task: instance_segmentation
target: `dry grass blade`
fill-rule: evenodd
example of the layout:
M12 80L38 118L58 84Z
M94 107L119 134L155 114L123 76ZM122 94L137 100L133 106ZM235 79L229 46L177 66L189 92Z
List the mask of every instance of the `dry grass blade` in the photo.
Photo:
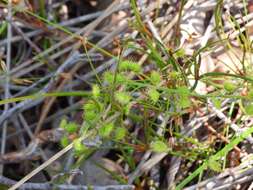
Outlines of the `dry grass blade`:
M33 177L33 176L37 174L51 164L56 160L66 153L67 152L72 149L73 145L73 143L70 144L66 147L57 153L52 157L41 165L27 175L11 187L10 186L9 190L15 190L17 189L27 181Z

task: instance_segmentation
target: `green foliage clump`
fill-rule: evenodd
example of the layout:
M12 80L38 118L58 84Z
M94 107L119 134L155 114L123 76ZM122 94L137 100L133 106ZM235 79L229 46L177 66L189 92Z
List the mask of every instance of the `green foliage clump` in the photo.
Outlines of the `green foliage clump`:
M87 147L83 144L81 139L75 139L73 143L74 150L76 155L81 155L83 153L87 150L88 150L88 147Z
M178 106L183 109L186 108L190 107L191 105L190 94L190 90L188 88L184 87L180 87L179 89L178 87L178 98L179 98L178 102Z
M216 160L212 159L211 159L209 160L208 161L208 167L212 170L216 172L221 172L222 171L222 167L220 162Z
M62 147L64 147L68 146L69 142L69 140L67 136L65 135L61 138L60 143Z
M153 85L159 85L161 81L161 77L160 73L156 71L152 71L150 76L150 80Z
M244 107L246 114L252 116L253 114L253 103L251 103L249 104Z
M139 73L141 70L141 68L139 64L129 60L124 60L125 61L121 61L119 64L119 71L131 71L137 73Z
M228 92L232 92L238 87L236 85L229 81L225 81L224 84L224 89Z
M114 134L114 138L116 141L120 141L121 140L125 137L127 133L127 129L123 127L117 127L115 130Z
M131 98L131 96L126 92L116 92L115 95L115 99L122 105L126 105L130 102Z
M127 81L128 80L126 76L122 74L118 73L115 77L115 74L111 72L107 71L109 72L105 72L103 76L104 80L105 81L110 85L114 83L115 81L115 84L119 85L121 84L125 84Z
M100 89L98 85L96 84L92 86L92 94L95 99L99 98L100 94Z
M83 108L84 112L84 116L83 116L86 121L89 122L95 120L98 116L99 111L100 113L100 107L99 107L100 105L94 101L92 100L88 101L88 102L84 104Z
M102 137L109 137L112 132L114 128L114 124L113 123L110 123L106 124L99 128L99 135Z
M159 100L160 94L156 89L152 88L148 91L149 98L150 96L151 101L155 103Z
M158 140L153 142L152 141L151 148L154 152L168 152L169 148L167 144L160 140Z
M77 131L78 129L78 125L76 123L72 122L67 122L67 120L66 119L62 119L61 123L60 124L60 128L66 129L65 130L69 133L73 133Z
M251 88L248 93L248 97L249 99L253 99L253 90Z

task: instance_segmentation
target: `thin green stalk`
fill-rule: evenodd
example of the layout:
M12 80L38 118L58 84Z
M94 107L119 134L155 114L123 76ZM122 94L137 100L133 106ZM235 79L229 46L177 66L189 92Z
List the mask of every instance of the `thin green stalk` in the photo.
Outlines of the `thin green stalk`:
M206 77L210 77L223 76L227 76L237 78L242 79L248 82L253 83L253 78L247 77L248 76L243 76L235 74L228 73L216 72L208 72L210 73L206 73L200 76L199 75L199 79L201 79Z
M177 45L179 44L180 34L180 29L181 17L182 19L184 5L186 4L187 0L181 0L180 3L179 14L178 19L176 25L175 34L176 32L175 39L176 44L175 42L176 46Z
M0 105L5 105L3 104L18 102L31 99L40 99L42 97L66 97L70 96L85 97L90 97L91 95L91 93L90 92L82 91L74 91L70 92L60 92L42 93L38 93L31 95L19 97L12 98L1 100L0 101Z
M102 83L99 77L93 64L91 59L90 58L87 48L85 43L83 43L84 50L88 60L90 66L92 70L95 74L95 76L100 85L102 85Z

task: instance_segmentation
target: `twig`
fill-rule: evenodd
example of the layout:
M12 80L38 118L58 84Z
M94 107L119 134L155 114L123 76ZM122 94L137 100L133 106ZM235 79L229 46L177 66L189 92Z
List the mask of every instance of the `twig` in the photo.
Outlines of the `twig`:
M25 119L23 115L22 114L18 114L19 119L27 133L31 140L35 140L36 138L32 132ZM38 149L43 160L44 161L46 161L48 159L46 155L43 150L39 147L38 148Z
M11 23L13 27L23 38L37 53L41 53L41 49L27 37L25 33L23 33L23 32L15 23ZM53 60L49 58L48 57L49 63L51 63L55 64L57 63Z
M64 134L62 129L56 128L58 129L46 130L42 132L32 139L32 140L26 148L19 151L15 152L8 153L0 156L0 163L17 163L21 162L25 160L30 160L34 158L36 156L38 156L38 151L40 150L40 146L46 143L51 142L56 142L60 141L60 140L63 135Z
M28 109L42 102L44 98L43 97L35 100L26 100L20 103L19 103L14 107L13 107L0 116L0 126L4 121L15 113L20 112L24 110ZM64 71L65 69L74 64L81 59L79 57L83 55L76 52L71 56L63 63L61 67L59 67L57 71L55 73L54 77L52 77L48 84L41 90L37 93L47 93L50 89L52 85L53 85L55 81L55 77L58 77L60 73Z
M55 118L59 118L64 115L70 112L71 111L72 111L81 107L82 106L81 102L83 101L80 101L76 103L75 104L68 107L62 110L61 110L54 114L48 117L45 121L45 123L47 123L53 120L55 120ZM7 138L8 139L17 135L19 135L19 134L24 132L25 130L23 129L18 131L17 131L14 133L8 135ZM35 124L30 125L31 130L32 129L36 127L37 125L37 123L33 123Z
M213 127L206 122L205 125L209 131L213 134L217 136L217 138L219 138L226 143L227 143L231 142L225 137L221 134L216 131ZM237 146L235 146L234 149L239 152L241 152L240 148Z
M50 48L43 52L40 56L48 55L48 53L59 47L69 41L73 39L75 35L79 35L85 33L84 35L85 37L90 36L87 34L90 34L92 30L94 30L99 24L100 23L106 18L113 13L120 10L128 7L128 3L124 4L120 4L119 5L118 1L119 0L115 1L104 11L102 15L101 15L96 19L92 22L73 35L70 36L60 42L56 44L51 48ZM78 49L78 48L81 44L81 42L77 41L79 42L75 45L74 49ZM110 42L106 42L107 44ZM70 48L73 49L73 48L74 47ZM37 55L36 57L38 57Z
M36 60L41 57L44 57L49 55L49 53L60 47L66 43L72 40L74 37L84 33L84 32L88 32L89 34L88 30L90 30L90 27L95 27L104 19L110 15L115 12L129 7L129 4L127 3L119 4L115 1L110 8L110 9L105 10L105 12L99 17L91 23L86 26L74 34L62 40L53 46L49 48L48 49L32 58L32 59L25 62L21 65L16 67L11 71L10 72L11 75L18 71L23 71L23 68L29 65L29 66ZM37 67L43 65L43 63L36 63L32 65L33 69L35 68L39 68ZM69 51L74 48L70 46L70 47L64 49L70 49L67 51ZM0 80L1 80L5 77L1 77L0 75ZM54 55L49 58L53 59ZM29 71L32 71L32 69L29 69ZM18 75L19 78L22 75ZM22 73L25 74L27 73Z
M21 35L22 39L23 39L38 53L42 52L41 51L41 49L27 37L25 33L14 23L11 23L14 29ZM11 22L11 21L12 20L8 21Z
M174 156L171 158L170 165L170 166L166 174L167 185L167 189L173 189L175 184L174 181L175 183L175 178L178 171L180 167L181 161L182 159L179 157Z
M98 12L85 15L77 17L77 18L70 19L66 21L59 23L60 26L70 26L83 22L89 21L98 17L103 13L100 11L98 11ZM29 38L43 34L46 31L40 30L36 30L31 32L25 33L25 35ZM11 38L11 43L17 42L21 40L22 40L23 37L21 36L13 36L12 40ZM0 42L0 46L7 44L7 40L3 40L1 41ZM56 28L54 27L50 27L52 26L48 27L48 30L52 30Z
M40 190L47 190L55 188L61 190L87 190L91 189L96 190L133 190L135 186L131 185L117 185L99 186L94 185L96 186L90 185L92 186L78 185L70 185L64 184L58 185L60 184L42 183L26 183L21 186L20 185L20 190L35 190L33 189ZM13 185L18 182L15 181L10 179L3 176L0 176L0 183L9 186Z
M245 182L248 181L252 179L253 168L248 168L240 165L240 166L231 169L227 169L222 173L216 176L209 179L203 181L195 185L186 188L183 190L194 190L194 189L203 187L204 188L208 187L212 189L225 189L232 186L232 185L241 183L242 178L244 183ZM244 165L246 164L241 164ZM245 178L246 176L246 180Z
M18 149L19 148L24 149L26 147L26 143L25 136L23 133L21 136L20 134L18 141L21 143L17 144ZM21 126L19 121L17 117L18 116L15 116L11 118L10 122L12 122L14 126L16 131L21 129ZM8 143L8 139L6 135L6 140Z
M5 88L5 92L4 96L6 100L7 99L10 97L10 90L9 86L10 80L9 71L10 73L11 59L11 44L12 32L12 28L10 23L8 23L8 26L7 31L8 29L7 38L7 52L6 75ZM7 125L8 124L7 121L6 121L3 126L2 131L1 151L1 154L4 154L5 152L6 141ZM7 18L11 20L12 16L12 2L10 1L8 1L8 13ZM5 104L4 107L4 113L6 113L7 112L9 108L9 104ZM3 165L0 165L0 176L3 172Z
M129 175L128 182L128 184L132 184L134 180L142 174L149 171L153 167L163 159L167 154L168 153L156 153L154 154L153 154L151 158L142 164L138 168L136 171Z

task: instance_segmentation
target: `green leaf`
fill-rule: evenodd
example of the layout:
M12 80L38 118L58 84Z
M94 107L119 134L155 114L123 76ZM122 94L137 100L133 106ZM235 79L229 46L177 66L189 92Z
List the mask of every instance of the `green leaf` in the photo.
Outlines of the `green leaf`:
M177 92L179 96L178 105L183 109L190 107L191 103L190 96L190 90L186 87L179 87L177 90Z
M69 142L68 137L67 136L63 136L60 141L62 147L64 147L68 146Z
M128 93L124 92L116 92L115 94L115 98L120 104L125 105L129 103L131 99L131 97Z
M151 148L154 152L168 152L169 148L163 141L158 140L153 142L152 141Z
M80 139L75 139L73 143L73 147L75 151L76 154L80 154L87 150L88 148L84 145Z
M190 107L191 103L190 98L187 96L181 95L180 97L179 95L179 100L178 105L183 109Z
M114 128L114 124L113 123L110 123L106 124L98 129L100 130L98 131L100 136L103 137L109 137L111 133Z
M105 72L103 76L104 80L110 84L113 84L114 82L115 74L111 72ZM127 81L127 77L120 73L118 73L117 72L116 79L115 83L118 84L125 84Z
M98 103L97 105L94 101L88 101L85 105L84 103L83 110L84 108L83 118L87 121L91 121L95 119L98 115L99 111L100 107L99 109Z
M84 113L84 119L89 122L93 121L97 116L97 113L94 111L88 111Z
M159 100L160 94L156 89L153 88L149 90L148 94L151 100L155 103Z
M7 22L6 21L2 21L2 24L0 26L0 35L2 35L2 33L6 31L7 26Z
M92 88L92 94L95 99L97 99L100 95L100 89L98 85L93 85Z
M126 128L122 127L118 127L115 131L115 135L114 136L115 140L119 141L120 140L121 140L125 137L127 132Z
M128 104L124 106L124 113L125 115L129 115L130 112L132 107L132 103L131 102L129 103Z
M224 89L228 92L232 92L237 88L236 85L235 86L232 82L226 81L225 81L223 85L224 85Z
M85 112L93 111L97 111L98 109L98 108L95 102L91 101L88 101L87 103L83 105L83 108Z
M137 73L141 71L141 68L139 64L130 60L125 60L119 63L119 71L132 71Z
M70 122L68 123L66 119L62 119L61 123L60 124L60 128L66 129L65 130L69 133L73 133L77 131L78 129L78 127L76 123L72 122Z
M253 89L249 90L248 94L248 98L253 99L253 90L251 90Z
M189 96L191 94L190 90L186 87L184 86L180 86L182 87L177 88L177 92L182 96Z
M220 109L221 108L222 100L218 98L212 98L212 101L214 105L217 109Z
M180 77L180 73L175 71L171 71L173 72L170 72L169 77L170 78L174 80L179 78Z
M175 57L177 58L182 57L185 55L185 50L182 48L178 49L175 53Z
M212 170L217 172L221 172L222 170L221 163L220 163L217 161L213 159L210 159L208 162L208 167Z
M253 104L252 103L248 105L247 104L244 108L246 113L247 114L252 116L253 114Z
M60 123L60 128L65 129L65 128L67 124L67 120L64 118L63 118Z
M151 79L152 84L157 85L159 85L161 81L161 77L159 72L155 71L152 71L150 77L150 81Z
M78 129L78 127L76 123L72 122L68 123L65 127L65 130L69 133L73 133L77 131Z

